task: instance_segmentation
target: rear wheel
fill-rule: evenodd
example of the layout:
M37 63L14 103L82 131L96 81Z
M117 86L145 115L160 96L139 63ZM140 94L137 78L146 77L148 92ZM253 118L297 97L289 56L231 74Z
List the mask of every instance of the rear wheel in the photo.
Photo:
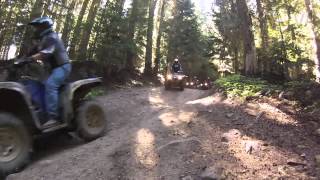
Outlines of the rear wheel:
M22 121L10 114L4 113L0 113L0 171L5 174L15 173L22 168L29 162L32 149L32 140L30 135L27 130Z
M83 139L87 141L90 141L102 136L106 128L106 118L105 113L102 106L97 102L93 101L89 101L85 103L78 109L78 113L76 121L77 125L77 132L79 136Z

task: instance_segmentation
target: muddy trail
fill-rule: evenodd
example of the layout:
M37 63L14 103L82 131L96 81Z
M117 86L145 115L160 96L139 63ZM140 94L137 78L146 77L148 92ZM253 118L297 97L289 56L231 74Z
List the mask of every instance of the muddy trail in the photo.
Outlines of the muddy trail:
M76 138L63 135L44 138L36 147L33 161L27 168L18 174L10 175L7 179L22 180L110 180L118 179L127 180L164 180L237 179L320 179L320 170L315 158L320 152L319 139L308 130L305 124L274 104L266 102L254 102L242 104L226 99L219 95L212 92L187 89L183 92L177 91L166 91L162 88L151 88L128 89L110 93L98 99L104 106L107 112L109 125L105 136L90 143L85 143Z

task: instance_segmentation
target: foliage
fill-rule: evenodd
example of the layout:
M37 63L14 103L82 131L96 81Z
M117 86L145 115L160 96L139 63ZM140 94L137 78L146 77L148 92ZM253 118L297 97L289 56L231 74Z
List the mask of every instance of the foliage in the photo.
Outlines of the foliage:
M114 64L121 67L125 66L125 52L129 45L126 38L127 28L126 30L126 25L128 21L127 17L125 16L121 5L115 1L110 3L109 1L107 9L101 9L101 24L99 24L101 27L99 34L99 38L96 40L97 45L97 49L96 56L97 60L106 64Z
M239 0L212 0L213 6L211 16L212 22L200 21L201 17L195 11L195 7L192 0L159 0L156 7L153 27L149 24L149 33L153 29L153 43L158 36L160 16L164 16L163 20L160 46L151 54L153 62L159 56L157 67L161 72L175 57L179 57L187 74L213 77L217 71L224 72L225 68L220 67L225 65L233 72L240 74L246 69L246 60L247 54L244 50L249 42L243 35L243 28L242 24L246 18L240 16L239 4L247 5L249 9L249 18L253 21L247 25L252 27L257 52L259 76L263 78L270 77L280 77L284 80L313 79L314 68L320 57L320 49L317 58L315 40L320 38L320 17L320 2L309 0L255 0L251 1ZM55 30L60 33L70 54L75 58L95 60L105 65L114 67L118 72L129 65L133 69L143 70L145 62L146 51L149 7L151 0L49 0L7 0L0 3L0 59L7 59L13 45L17 47L16 55L24 53L24 45L30 43L31 28L27 26L19 26L27 23L32 19L41 15L51 16L55 22ZM161 8L161 2L165 2L166 6L164 14L159 13ZM202 31L203 23L207 23L209 33ZM220 66L217 70L211 67L212 62ZM132 8L135 1L136 8Z
M225 91L228 95L240 97L244 98L246 97L253 96L262 91L275 90L280 89L280 87L278 86L269 84L268 82L263 80L259 78L249 78L244 76L238 75L232 75L230 76L226 76L228 77L218 79L215 83L217 86L225 90Z
M315 86L317 86L317 84L315 82L306 80L304 81L290 81L284 84L284 86L285 88L290 90L301 89L310 89Z
M254 34L258 51L259 74L263 76L268 76L274 74L282 75L283 80L298 79L305 71L300 64L307 62L308 66L308 73L312 72L313 67L311 61L313 61L315 56L315 51L312 46L314 44L313 40L311 27L307 18L305 0L291 0L287 1L281 0L274 0L270 1L262 0L257 0L250 2L255 5L250 7L250 14L253 19L254 30ZM211 45L214 50L212 54L212 58L222 61L232 62L234 72L241 72L245 67L245 57L241 52L243 48L241 43L245 40L239 36L240 32L239 23L243 20L237 15L236 0L225 1L221 0L217 0L215 4L217 8L213 8L213 19L215 26L215 30L211 32L214 39ZM315 12L319 11L320 3L311 0ZM257 3L260 3L260 9L255 9ZM316 20L312 23L319 23ZM319 27L315 24L312 24L316 27ZM313 77L309 75L307 77Z
M168 41L168 58L169 62L178 57L181 61L182 64L185 71L192 75L198 74L202 72L208 74L207 68L205 68L209 66L208 58L204 55L206 54L205 48L206 50L207 43L203 35L200 30L200 27L198 22L198 18L195 13L194 6L191 0L177 0L175 6L173 10L173 17L169 23L171 25L167 32L169 34Z
M85 98L88 99L90 99L105 95L106 93L105 89L104 89L100 87L92 89L88 94L87 94Z

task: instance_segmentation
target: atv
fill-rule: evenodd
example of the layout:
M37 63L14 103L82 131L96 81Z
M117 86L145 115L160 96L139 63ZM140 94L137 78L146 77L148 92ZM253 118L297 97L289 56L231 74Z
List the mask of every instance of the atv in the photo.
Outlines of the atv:
M166 76L164 86L165 84L165 90L168 90L172 88L178 88L182 91L184 90L185 82L185 75L180 71L181 72L169 74Z
M42 83L28 76L21 75L22 62L17 65L10 65L10 72L16 75L17 79L0 82L0 169L0 174L6 174L14 173L26 166L30 159L33 146L33 140L37 137L42 135L61 131L66 132L75 131L80 137L86 141L90 141L102 136L106 128L106 116L104 111L100 104L92 100L87 100L86 95L93 88L99 86L102 82L101 78L93 78L80 80L65 84L59 88L59 102L60 122L52 126L44 126L45 122L44 87Z

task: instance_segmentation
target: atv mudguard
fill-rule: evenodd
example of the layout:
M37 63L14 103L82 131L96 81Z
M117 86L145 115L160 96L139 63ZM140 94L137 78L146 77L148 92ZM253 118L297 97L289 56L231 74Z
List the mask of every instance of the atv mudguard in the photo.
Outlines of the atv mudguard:
M23 85L15 82L0 82L0 111L10 113L23 121L28 128L32 131L37 130L35 129L40 129L41 124L38 118L33 110L33 108L31 100L31 96Z
M64 87L62 89L60 92L60 102L60 106L62 106L64 110L62 115L63 119L67 122L69 122L74 119L75 115L75 111L79 106L83 100L86 95L91 91L91 89L101 85L102 83L102 79L100 78L91 78L89 79L85 79L76 81L68 84Z

